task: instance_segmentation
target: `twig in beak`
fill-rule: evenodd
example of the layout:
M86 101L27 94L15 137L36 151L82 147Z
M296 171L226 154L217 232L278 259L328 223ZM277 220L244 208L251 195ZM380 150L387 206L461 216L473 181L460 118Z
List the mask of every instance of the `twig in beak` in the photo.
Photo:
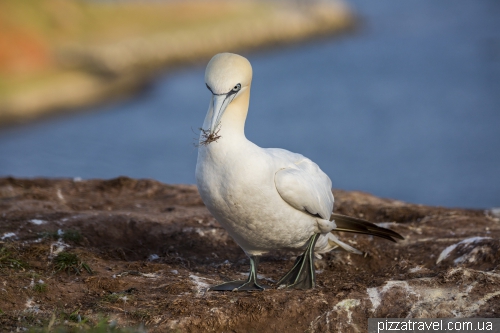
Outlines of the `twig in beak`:
M206 130L202 128L200 128L202 140L200 141L200 145L207 145L213 142L215 142L222 136L218 135L220 128L213 132L210 132L210 130Z

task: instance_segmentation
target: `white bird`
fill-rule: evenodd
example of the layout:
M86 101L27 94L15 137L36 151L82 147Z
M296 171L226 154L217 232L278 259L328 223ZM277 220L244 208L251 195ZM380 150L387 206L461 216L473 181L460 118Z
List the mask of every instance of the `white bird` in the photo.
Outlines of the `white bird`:
M248 279L244 281L233 281L214 286L210 290L261 290L265 288L257 282L257 267L259 255L275 250L299 250L305 252L296 259L295 266L277 283L292 288L308 289L315 287L314 252L323 253L339 247L354 253L362 253L341 241L330 231L347 231L374 235L391 240L402 237L389 229L381 228L369 222L337 214L332 214L334 201L331 189L331 180L315 163L301 155L281 149L259 147L246 138L244 128L248 110L252 77L252 67L247 59L236 54L222 53L214 56L206 67L205 82L212 95L207 114L201 130L196 171L197 186L203 201L210 212L249 257L251 266Z

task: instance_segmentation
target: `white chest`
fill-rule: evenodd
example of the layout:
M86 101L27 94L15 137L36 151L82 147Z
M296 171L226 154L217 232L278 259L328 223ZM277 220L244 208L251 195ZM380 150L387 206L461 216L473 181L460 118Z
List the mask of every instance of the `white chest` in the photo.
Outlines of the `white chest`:
M302 245L313 232L314 227L309 218L283 201L276 189L274 182L274 175L281 167L260 148L250 143L246 149L233 150L220 147L201 147L199 151L196 173L197 182L200 194L206 206L218 221L247 253L261 253L282 248L292 248ZM240 153L245 150L245 154Z
M249 149L245 155L237 152L231 152L224 149L210 149L203 146L199 152L196 174L200 195L211 212L224 219L242 219L244 215L247 219L255 215L256 210L263 209L262 204L258 203L265 198L271 199L276 195L280 195L275 191L273 165L269 164L264 154L259 154Z

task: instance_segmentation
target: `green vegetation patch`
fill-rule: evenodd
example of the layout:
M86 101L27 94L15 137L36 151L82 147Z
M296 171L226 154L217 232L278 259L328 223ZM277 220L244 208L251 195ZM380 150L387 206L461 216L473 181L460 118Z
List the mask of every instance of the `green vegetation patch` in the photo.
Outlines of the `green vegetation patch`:
M56 240L60 238L64 241L67 242L72 242L78 244L83 240L83 236L81 235L80 231L76 230L73 230L69 229L71 230L66 230L61 233L57 231L47 231L39 233L40 238L51 239Z
M72 253L68 252L61 252L54 258L53 263L54 267L58 273L60 271L65 271L69 274L73 272L77 275L80 275L83 270L86 270L89 274L93 274L93 272L89 265L82 261L77 254Z
M24 269L28 267L28 264L19 258L18 255L17 251L14 247L5 246L0 249L0 268L1 268Z
M48 288L46 283L40 282L36 282L33 287L33 290L39 293L43 293L47 292Z
M116 322L105 318L100 319L98 323L94 325L90 324L87 319L83 318L76 312L69 314L61 314L61 320L66 322L66 326L59 326L55 325L57 320L55 315L53 315L48 325L42 328L36 328L34 327L28 330L29 333L100 333L146 333L147 331L141 326L134 328L118 328Z

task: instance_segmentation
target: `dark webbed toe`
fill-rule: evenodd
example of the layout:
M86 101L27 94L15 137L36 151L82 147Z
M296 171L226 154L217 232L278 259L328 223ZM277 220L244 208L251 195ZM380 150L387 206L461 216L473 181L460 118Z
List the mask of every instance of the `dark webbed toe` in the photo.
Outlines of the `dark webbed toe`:
M270 287L263 285L259 285L257 282L245 280L246 281L240 280L238 281L232 281L220 284L209 288L210 291L262 291Z
M305 251L302 255L298 256L291 270L280 279L277 284L279 286L284 285L288 288L297 289L311 289L315 287L315 279L314 256L314 248L317 240L320 234L314 234L309 240Z
M250 270L249 274L248 279L244 281L242 280L232 281L213 286L208 289L210 291L262 291L268 288L268 286L257 284L257 268L259 257L257 256L250 256Z

